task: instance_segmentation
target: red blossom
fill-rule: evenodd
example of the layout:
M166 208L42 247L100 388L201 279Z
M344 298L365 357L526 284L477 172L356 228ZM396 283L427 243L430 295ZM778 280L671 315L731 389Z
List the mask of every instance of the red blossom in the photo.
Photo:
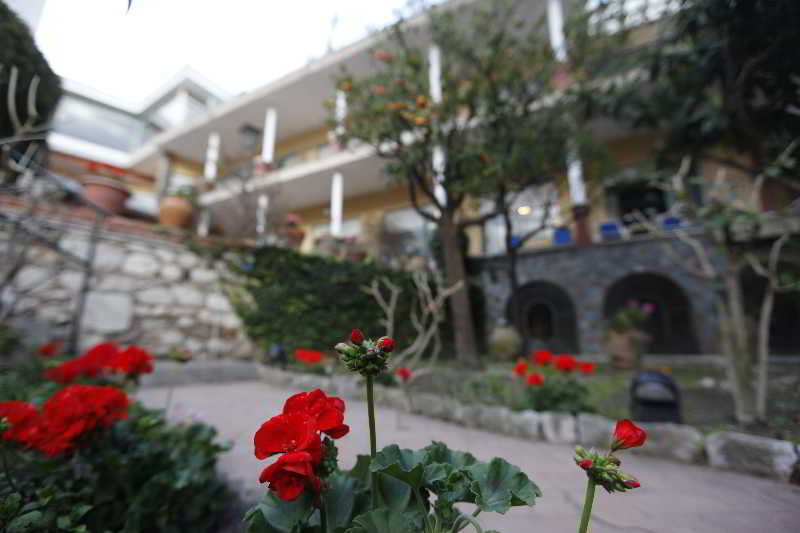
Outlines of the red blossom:
M412 371L405 367L401 367L396 369L395 373L404 383L409 381L412 376Z
M305 392L294 395L287 400L284 406L283 414L296 413L305 413L315 420L317 430L325 433L335 439L342 437L349 432L349 426L343 424L344 414L346 408L344 401L337 397L329 397L319 389L309 392Z
M551 362L553 358L552 353L548 350L536 350L532 355L532 359L535 364L539 366L545 366Z
M305 412L293 412L295 413L281 414L273 417L263 424L254 436L255 456L259 459L264 459L274 454L298 451L307 451L315 448L319 441L315 420Z
M543 376L537 372L533 372L527 377L526 381L527 385L532 386L539 386L544 383Z
M578 368L581 373L586 374L593 374L596 369L596 364L592 362L582 362L578 364Z
M554 364L555 368L561 371L565 372L569 372L573 371L577 367L577 363L575 359L572 355L567 354L563 354L555 357Z
M645 442L647 438L647 432L636 426L631 420L625 419L617 422L613 433L613 440L611 448L611 452L619 450L642 446Z
M60 383L69 383L80 377L88 377L92 378L97 376L105 370L109 370L109 366L112 360L116 358L119 353L119 347L112 343L100 343L91 348L81 355L48 370L45 374L48 378Z
M5 418L11 426L2 435L3 439L9 441L25 442L31 425L35 420L38 415L37 408L33 405L28 403L17 401L10 401L6 402L0 402L0 419Z
M136 376L147 373L151 373L153 369L152 363L153 359L152 355L140 347L131 345L121 352L113 359L109 363L109 368L114 371Z
M351 332L350 339L352 343L356 345L360 345L362 344L364 340L364 336L363 332L359 329L353 329Z
M297 361L307 364L317 364L321 362L324 356L321 352L314 350L299 348L295 350L294 357Z
M40 356L47 357L51 357L59 354L63 347L64 341L59 339L60 340L54 340L43 345L39 347L38 352Z
M625 486L630 489L636 488L640 488L640 484L637 479L636 481L635 479L631 479L624 482Z
M579 465L582 469L587 470L591 469L594 465L593 461L589 459L585 459L581 461L580 460Z
M390 352L394 349L395 345L394 339L387 337L383 337L378 340L377 346L385 352Z
M527 374L528 368L527 362L522 361L518 361L514 367L513 371L514 375L519 377L523 377Z
M295 500L308 486L316 492L320 492L322 488L321 480L314 474L313 466L315 462L310 454L306 452L285 453L274 463L263 470L259 478L260 483L269 483L269 489L275 491L280 499L287 501Z

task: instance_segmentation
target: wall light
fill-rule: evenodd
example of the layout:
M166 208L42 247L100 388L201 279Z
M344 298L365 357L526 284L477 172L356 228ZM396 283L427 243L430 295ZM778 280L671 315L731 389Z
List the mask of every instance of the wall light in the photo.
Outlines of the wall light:
M531 207L527 205L525 205L518 207L516 211L519 215L524 216L530 215L532 211Z

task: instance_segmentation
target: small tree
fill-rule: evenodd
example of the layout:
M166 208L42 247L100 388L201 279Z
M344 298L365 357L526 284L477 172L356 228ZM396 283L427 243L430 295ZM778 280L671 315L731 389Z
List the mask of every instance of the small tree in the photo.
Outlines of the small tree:
M386 31L373 57L375 66L371 74L356 77L345 70L336 81L337 87L347 93L348 109L342 140L355 139L373 146L380 157L387 159L386 172L408 187L411 202L422 217L436 224L443 248L446 285L462 284L451 300L458 358L468 362L476 362L476 341L468 297L463 253L458 240L465 227L483 223L508 208L505 201L496 203L494 210L470 217L462 210L466 197L497 193L498 186L511 193L533 175L541 177L539 160L551 161L555 152L564 162L566 131L563 121L547 120L556 115L556 105L542 107L541 103L548 94L555 64L541 20L532 20L516 2L478 3L464 8L425 8L426 25L422 27L415 21L401 20ZM441 55L441 98L437 93L435 79L432 96L428 43L435 43ZM542 120L535 126L534 117ZM539 157L546 150L547 158Z

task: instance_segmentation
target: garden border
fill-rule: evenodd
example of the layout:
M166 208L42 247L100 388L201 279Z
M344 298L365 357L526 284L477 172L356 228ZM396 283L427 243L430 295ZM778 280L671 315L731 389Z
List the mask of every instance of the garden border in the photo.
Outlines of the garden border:
M640 423L649 433L647 446L632 451L636 453L767 477L794 484L800 484L800 446L791 442L735 432L725 431L704 435L692 426L670 423ZM512 436L563 444L579 444L585 446L606 447L615 421L599 415L583 413L538 412L531 410L515 412L506 407L475 404L464 404L452 398L429 393L414 393L410 412L468 427L478 428ZM275 386L306 390L320 388L330 395L336 395L351 399L365 399L364 388L357 379L349 376L325 376L290 372L258 364L258 373L263 381ZM376 403L399 409L409 409L408 397L401 389L376 385L374 390Z

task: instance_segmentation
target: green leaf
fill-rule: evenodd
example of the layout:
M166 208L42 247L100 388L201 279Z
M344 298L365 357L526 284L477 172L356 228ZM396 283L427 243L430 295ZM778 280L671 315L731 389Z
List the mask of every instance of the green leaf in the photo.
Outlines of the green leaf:
M517 467L500 458L495 458L489 463L476 463L467 469L473 481L470 485L470 490L475 496L474 502L481 510L497 512L503 514L513 506L527 505L532 506L537 496L541 497L541 490Z
M279 499L271 490L263 501L249 510L245 516L244 521L248 523L248 532L291 533L293 528L299 524L307 521L313 511L313 496L307 491L293 501L284 501Z
M326 480L328 487L322 494L322 499L327 515L328 526L331 531L346 527L351 521L356 502L356 495L358 482L355 478L340 474L334 474Z
M379 504L394 510L402 511L408 509L412 502L412 487L400 480L382 473L376 473L377 485L377 497Z
M6 529L7 533L26 533L41 530L41 522L43 517L43 513L39 511L34 511L16 517L15 519L11 521Z
M452 466L454 470L462 469L477 462L477 459L471 454L467 452L456 451L449 449L446 444L439 442L435 442L423 449L427 454L427 464L436 463L443 463Z
M365 484L369 484L369 480L371 457L368 455L358 455L355 466L351 470L347 472L347 475L355 478Z
M0 519L7 521L16 514L20 507L21 501L21 495L18 493L12 493L4 498L0 503Z
M419 488L423 485L426 454L423 450L414 451L409 449L401 449L395 444L386 447L376 454L370 465L370 471L383 473L400 480L410 485L414 488Z
M416 512L402 512L392 509L384 508L380 508L360 515L353 520L353 526L346 531L346 533L419 533L422 529L422 515Z

